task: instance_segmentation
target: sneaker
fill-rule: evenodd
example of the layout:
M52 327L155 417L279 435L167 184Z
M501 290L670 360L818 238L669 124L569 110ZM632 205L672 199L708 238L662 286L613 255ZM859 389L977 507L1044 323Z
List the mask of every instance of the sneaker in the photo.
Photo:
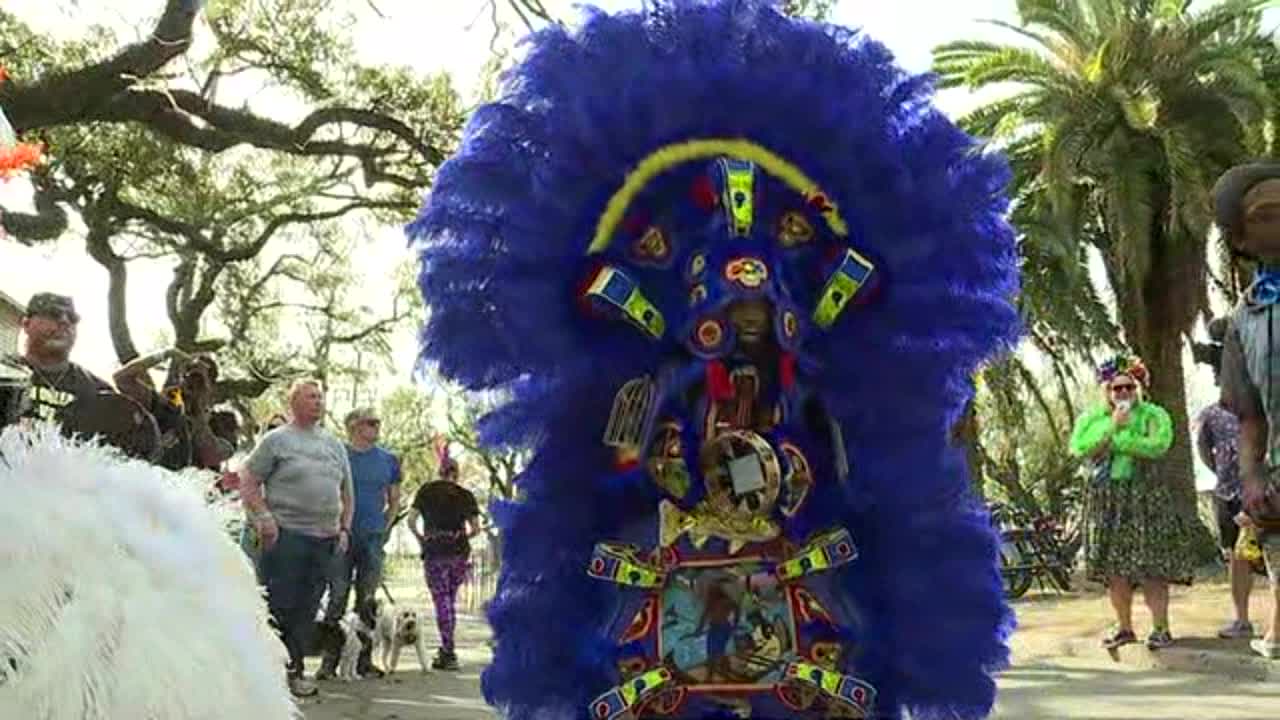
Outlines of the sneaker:
M1166 629L1155 629L1147 636L1146 645L1149 650L1156 650L1169 647L1173 644L1174 640L1170 632Z
M1275 640L1260 639L1256 639L1251 641L1250 645L1253 651L1265 658L1273 660L1280 659L1280 643Z
M1131 644L1137 642L1136 636L1132 630L1123 630L1117 627L1107 633L1102 639L1101 643L1104 648L1109 650L1118 648L1124 645Z
M295 697L302 698L312 697L318 694L318 689L314 684L302 677L291 676L288 683L290 691Z
M1249 639L1254 637L1254 629L1250 621L1237 620L1222 628L1218 633L1218 637L1224 639Z

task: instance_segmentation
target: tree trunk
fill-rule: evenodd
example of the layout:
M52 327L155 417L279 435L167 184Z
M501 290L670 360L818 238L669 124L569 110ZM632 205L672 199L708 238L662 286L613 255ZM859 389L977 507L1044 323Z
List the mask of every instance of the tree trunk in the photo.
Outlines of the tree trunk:
M106 223L91 216L87 218L89 227L86 239L87 253L108 272L109 279L108 298L108 319L110 336L118 361L123 364L133 360L139 354L132 338L127 315L127 266L125 261L115 253L110 244L110 240L113 229Z
M1176 331L1167 333L1153 332L1147 337L1139 340L1138 347L1151 372L1151 399L1166 410L1173 421L1174 439L1172 448L1159 465L1159 471L1174 490L1175 499L1186 511L1195 512L1194 466L1188 430L1187 398L1183 373L1182 346L1182 335Z

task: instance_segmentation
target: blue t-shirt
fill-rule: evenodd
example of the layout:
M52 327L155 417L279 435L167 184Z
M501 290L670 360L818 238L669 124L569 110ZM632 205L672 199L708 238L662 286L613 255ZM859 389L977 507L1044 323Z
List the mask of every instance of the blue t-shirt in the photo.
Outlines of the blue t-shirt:
M390 485L401 483L401 470L399 462L395 456L384 449L375 446L363 452L347 447L352 475L355 505L353 520L353 533L385 531L386 490Z

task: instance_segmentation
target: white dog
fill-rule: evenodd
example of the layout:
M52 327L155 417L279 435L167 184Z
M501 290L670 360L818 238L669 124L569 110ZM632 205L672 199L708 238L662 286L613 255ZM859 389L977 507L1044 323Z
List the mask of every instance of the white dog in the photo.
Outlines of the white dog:
M366 640L371 640L372 630L355 611L350 611L339 623L342 634L342 642L337 670L337 679L346 682L359 679L357 668L359 656Z
M414 647L423 672L430 673L430 666L427 660L426 653L423 616L418 612L408 609L393 612L390 608L383 611L380 607L375 635L375 647L381 647L383 665L387 673L394 673L398 664L400 653L404 647L410 645Z

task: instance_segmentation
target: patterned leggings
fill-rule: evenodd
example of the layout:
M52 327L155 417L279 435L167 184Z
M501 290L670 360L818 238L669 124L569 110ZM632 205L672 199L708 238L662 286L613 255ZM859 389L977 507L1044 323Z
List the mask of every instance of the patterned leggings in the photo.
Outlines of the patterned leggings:
M454 633L456 624L455 607L458 590L467 578L470 568L469 556L455 556L453 557L431 558L424 560L424 572L426 583L432 597L435 609L437 624L443 650L450 653L454 651Z

